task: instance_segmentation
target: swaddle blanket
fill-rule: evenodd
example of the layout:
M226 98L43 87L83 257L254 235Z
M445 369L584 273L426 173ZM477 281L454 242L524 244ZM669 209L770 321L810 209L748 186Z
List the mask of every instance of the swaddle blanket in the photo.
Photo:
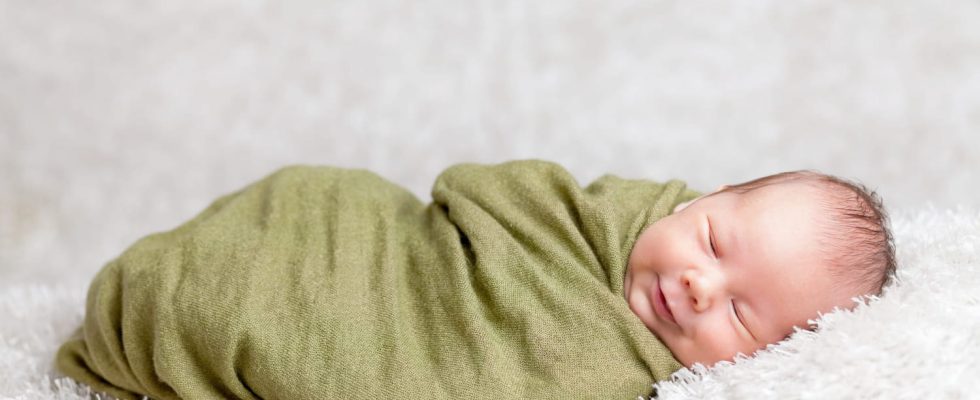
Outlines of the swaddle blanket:
M84 323L58 351L55 365L68 376L119 398L194 399L229 398L255 399L482 398L632 398L650 393L651 385L681 367L669 352L629 309L623 293L626 262L635 239L645 226L666 215L676 204L698 196L677 179L662 183L604 175L583 189L563 167L541 160L522 160L493 165L456 164L439 175L432 190L433 203L424 204L406 190L366 170L313 166L289 166L235 193L221 197L193 219L172 230L144 237L99 271L88 290Z

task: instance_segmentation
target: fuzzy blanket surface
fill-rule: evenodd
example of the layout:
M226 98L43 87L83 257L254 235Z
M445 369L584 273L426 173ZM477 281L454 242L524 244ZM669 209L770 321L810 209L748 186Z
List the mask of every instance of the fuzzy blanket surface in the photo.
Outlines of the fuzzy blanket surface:
M366 168L408 189L425 203L436 175L452 164L528 158L554 159L584 183L604 174L661 181L676 176L701 191L786 170L810 168L863 182L880 193L892 214L899 255L899 281L880 298L849 312L835 312L818 319L819 332L802 332L752 358L708 368L685 369L659 388L664 398L811 398L979 398L980 201L980 3L974 0L897 0L831 1L623 0L404 0L354 1L176 0L137 3L131 0L0 0L0 400L85 399L87 390L55 371L55 351L83 321L87 286L101 267L146 233L168 230L203 209L210 201L284 165L302 163Z
M633 314L624 297L624 278L631 249L642 229L698 195L679 180L662 183L606 175L584 188L560 165L542 160L517 160L494 165L461 164L450 167L435 180L430 205L371 171L323 166L287 166L237 192L219 198L195 218L170 231L147 235L105 266L90 285L85 323L57 353L59 370L113 396L135 400L144 394L156 399L238 398L242 399L509 398L628 399L650 393L649 380L664 380L681 367L668 350Z

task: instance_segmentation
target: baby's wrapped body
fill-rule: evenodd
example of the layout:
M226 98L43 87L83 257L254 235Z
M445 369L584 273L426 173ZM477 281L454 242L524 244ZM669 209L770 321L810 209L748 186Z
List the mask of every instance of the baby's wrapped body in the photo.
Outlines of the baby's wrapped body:
M66 375L119 398L192 399L221 398L265 399L388 398L631 398L650 393L651 385L681 367L668 350L631 311L623 295L624 272L632 245L644 226L668 214L675 205L699 195L677 180L660 183L605 175L583 189L564 168L546 161L526 160L493 165L461 164L446 169L433 184L431 204L423 204L408 191L366 170L305 166L287 167L241 190L218 199L198 216L173 230L144 237L99 272L89 288L84 323L58 352L56 366Z

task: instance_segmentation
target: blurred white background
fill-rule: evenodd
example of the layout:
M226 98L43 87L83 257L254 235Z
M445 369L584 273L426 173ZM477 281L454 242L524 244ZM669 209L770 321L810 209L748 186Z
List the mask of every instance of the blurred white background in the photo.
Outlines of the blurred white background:
M101 265L147 233L171 228L192 217L217 196L237 189L287 164L304 163L367 168L414 191L425 202L436 174L457 161L496 162L518 158L544 158L566 165L584 184L605 173L658 180L681 178L700 191L785 170L811 168L857 180L879 191L891 208L980 206L980 24L980 3L885 0L853 2L805 1L525 1L517 0L241 1L209 0L131 1L0 0L0 286L22 282L67 282L84 288Z

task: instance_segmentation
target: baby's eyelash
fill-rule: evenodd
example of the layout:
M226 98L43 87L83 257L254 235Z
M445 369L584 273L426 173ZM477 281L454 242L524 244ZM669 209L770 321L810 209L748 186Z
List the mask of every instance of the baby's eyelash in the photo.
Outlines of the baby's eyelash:
M744 327L745 325L745 324L739 312L738 313L738 309L735 305L734 300L731 301L732 308L740 324L741 323Z
M743 328L749 335L755 339L755 335L749 330L747 325L745 323L734 302L734 299L731 300L731 305L736 317L736 318Z
M717 256L717 252L714 241L713 234L711 227L710 219L707 219L708 223L708 237L709 243L712 253L716 256Z

